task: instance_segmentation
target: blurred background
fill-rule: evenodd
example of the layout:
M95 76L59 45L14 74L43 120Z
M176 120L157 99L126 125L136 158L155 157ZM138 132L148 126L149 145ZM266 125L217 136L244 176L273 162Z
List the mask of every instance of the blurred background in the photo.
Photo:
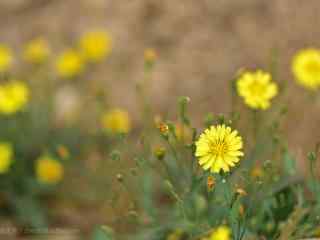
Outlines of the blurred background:
M320 101L311 101L308 93L294 82L291 70L291 58L297 50L307 47L320 47L319 39L320 7L320 0L310 0L306 2L299 0L271 0L267 1L253 0L132 0L0 0L0 42L10 45L16 52L27 41L35 37L42 36L48 39L54 52L69 46L85 31L98 28L107 30L112 37L113 45L112 53L107 62L98 66L86 81L93 81L106 90L112 105L127 109L134 120L134 124L138 126L142 124L136 93L136 84L143 78L144 50L152 47L157 53L157 58L153 73L149 92L155 114L166 115L170 118L175 119L177 97L182 95L191 97L190 117L195 123L200 124L207 111L215 114L231 112L230 89L230 82L241 68L253 69L258 68L269 69L276 52L277 62L276 81L288 83L288 96L289 110L284 128L289 140L289 146L297 155L301 163L306 152L311 149L320 136L319 126L320 118ZM83 225L89 229L93 222L102 222L109 215L99 216L92 207L82 213L72 212L73 218L68 224L72 227L84 221ZM80 98L90 98L90 90L82 92ZM64 100L60 102L63 108ZM94 220L90 219L91 213Z

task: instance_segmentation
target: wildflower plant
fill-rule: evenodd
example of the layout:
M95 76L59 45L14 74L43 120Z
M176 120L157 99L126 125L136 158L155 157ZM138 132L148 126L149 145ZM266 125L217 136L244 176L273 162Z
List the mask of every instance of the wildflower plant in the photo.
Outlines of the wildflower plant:
M130 197L127 218L122 217L122 224L134 225L136 230L131 234L118 235L124 239L179 240L219 240L268 239L299 239L318 236L316 230L319 224L319 182L315 173L315 165L318 159L319 147L308 155L310 166L311 178L303 177L298 168L296 158L290 150L284 132L281 127L287 113L288 105L284 96L282 86L275 77L275 69L270 69L270 72L260 70L254 71L244 71L231 83L232 112L223 114L207 114L201 127L195 127L187 110L192 101L187 97L179 97L177 120L172 121L157 117L156 123L145 122L133 162L135 166L135 174L131 175L127 174L125 178L121 175L121 185L125 181ZM150 117L154 111L145 92L148 82L144 81L138 88L138 94L141 100L144 119L152 121L156 117ZM145 64L145 74L150 75L155 65ZM312 192L311 200L304 192ZM244 105L234 103L244 101ZM277 95L277 101L273 100Z

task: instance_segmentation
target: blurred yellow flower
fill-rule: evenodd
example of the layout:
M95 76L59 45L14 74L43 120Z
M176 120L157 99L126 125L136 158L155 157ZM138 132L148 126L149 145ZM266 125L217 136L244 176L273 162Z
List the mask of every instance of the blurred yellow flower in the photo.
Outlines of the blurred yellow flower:
M171 233L167 236L166 240L181 240L184 232L182 232L184 231L180 229L176 229L175 231Z
M13 56L12 52L10 48L2 44L0 44L0 72L6 72L11 68L13 61Z
M155 49L151 48L147 48L146 50L145 48L144 55L144 60L147 62L154 62L157 58L157 51L156 53Z
M320 50L311 48L309 49L305 49L298 52L294 57L292 63L292 70L298 83L306 88L310 89L311 90L315 90L319 88L320 86Z
M13 154L13 148L11 144L6 142L0 142L0 174L6 173L9 169L13 159L12 160Z
M23 52L23 57L25 60L26 61L33 64L40 64L46 61L48 58L50 54L50 48L48 42L43 38L36 38L27 43Z
M59 76L65 78L72 78L78 75L83 71L85 66L84 62L82 57L77 51L70 49L63 52L63 53L59 55L56 61L56 69L58 73Z
M222 169L225 172L229 172L231 167L234 167L236 163L240 161L239 157L243 155L242 149L243 145L242 138L238 136L238 132L223 124L223 125L212 126L204 131L200 136L196 144L196 151L195 155L199 160L199 164L206 170L210 169L211 172L219 173Z
M64 169L61 163L57 160L53 158L48 155L45 155L40 157L37 161L36 166L36 174L38 181L44 183L48 184L52 184L57 183L62 180L64 173Z
M121 109L114 109L109 111L102 115L101 123L103 128L107 131L113 133L127 133L130 131L131 125L129 116L128 112L125 111Z
M237 87L238 93L244 100L246 104L250 107L254 109L260 109L264 110L269 108L271 99L275 97L278 92L278 88L276 83L272 82L270 74L261 70L258 70L254 72L244 72L237 81Z
M112 48L112 43L110 35L107 32L103 31L92 31L84 34L83 35L80 40L80 46L81 52L82 52L85 59L91 62L97 62L102 60L108 56L111 52Z
M8 115L13 114L25 107L29 99L29 89L26 84L20 81L14 81L16 80L0 85L0 113Z
M224 225L220 226L215 229L214 230L211 234L209 238L209 240L230 240L231 238L231 232L230 228Z

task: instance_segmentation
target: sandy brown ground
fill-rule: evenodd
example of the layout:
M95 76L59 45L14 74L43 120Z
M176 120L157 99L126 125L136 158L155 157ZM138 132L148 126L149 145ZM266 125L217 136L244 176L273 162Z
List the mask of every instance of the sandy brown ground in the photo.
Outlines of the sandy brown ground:
M320 0L303 1L299 0L155 0L1 0L0 5L0 41L8 43L18 50L21 44L34 36L43 35L49 38L57 50L69 45L81 32L99 27L108 28L114 39L114 49L113 54L106 66L99 69L94 79L103 82L106 89L110 89L110 96L114 105L126 107L139 120L137 112L136 95L134 90L136 82L142 78L143 52L146 47L153 47L158 51L159 60L156 66L150 93L156 112L163 113L169 112L169 116L175 117L175 104L177 96L186 95L192 99L191 116L198 123L206 112L223 113L230 111L229 91L229 80L233 78L239 68L268 67L272 50L277 48L279 55L279 73L277 81L289 81L289 89L290 108L285 128L289 137L289 145L302 159L305 152L313 148L313 144L320 138L319 124L320 118L320 102L310 103L306 92L294 83L290 70L290 59L297 50L304 47L320 47Z

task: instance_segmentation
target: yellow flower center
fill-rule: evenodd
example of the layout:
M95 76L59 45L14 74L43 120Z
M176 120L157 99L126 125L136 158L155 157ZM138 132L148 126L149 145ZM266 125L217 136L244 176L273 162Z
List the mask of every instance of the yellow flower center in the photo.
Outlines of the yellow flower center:
M218 140L214 142L212 142L210 143L210 147L211 153L217 156L222 157L228 152L228 144L224 141L226 140Z
M248 86L250 87L248 87L251 94L255 96L260 96L264 93L265 89L265 86L257 81L255 81L250 85Z

